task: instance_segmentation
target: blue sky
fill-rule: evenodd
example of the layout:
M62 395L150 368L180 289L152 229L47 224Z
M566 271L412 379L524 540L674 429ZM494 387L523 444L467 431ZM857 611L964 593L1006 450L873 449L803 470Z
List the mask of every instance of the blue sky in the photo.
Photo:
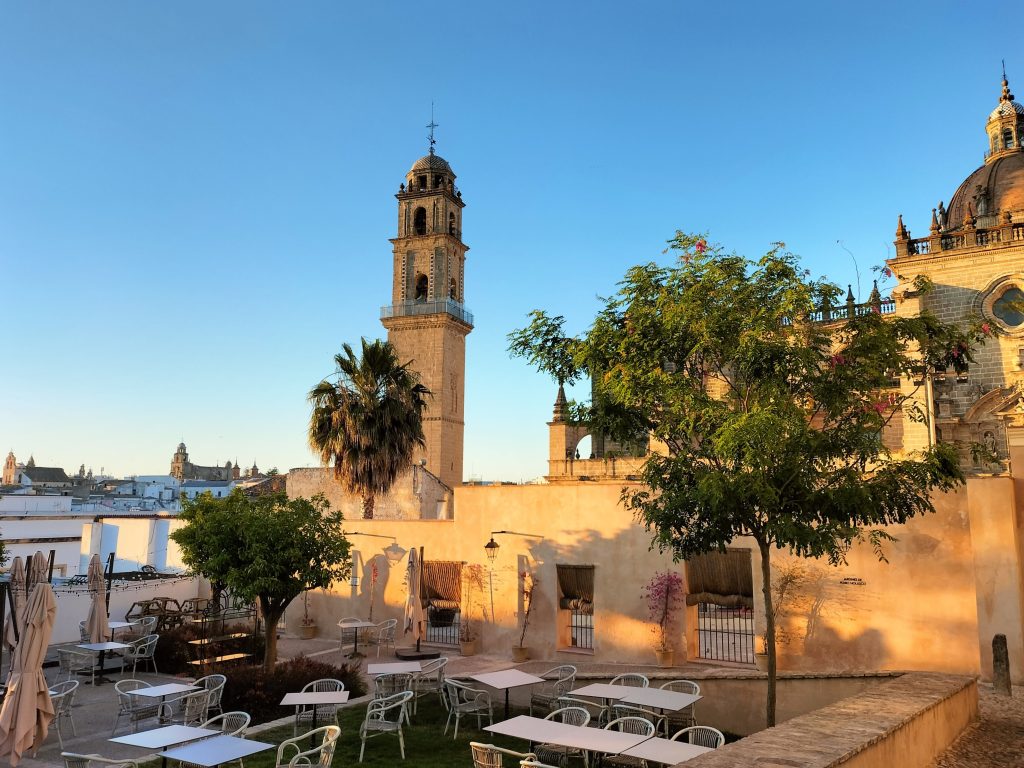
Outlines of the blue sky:
M0 447L43 464L121 473L164 473L181 438L196 463L239 461L284 469L316 463L305 444L306 392L332 369L332 356L343 342L384 335L378 309L390 301L391 244L396 224L395 192L409 166L424 153L432 100L437 121L438 152L452 164L465 199L466 303L477 321L467 345L466 474L490 479L525 480L544 473L554 385L505 353L505 335L534 307L565 315L571 330L581 330L629 265L658 258L674 230L709 231L713 240L753 257L781 239L813 270L856 289L855 258L866 298L872 272L890 250L898 212L916 236L926 234L931 209L983 161L985 118L999 98L1000 58L1005 56L1011 85L1024 88L1024 61L995 33L1007 6L994 3L509 3L173 2L37 2L0 4L0 250L5 348L0 369Z

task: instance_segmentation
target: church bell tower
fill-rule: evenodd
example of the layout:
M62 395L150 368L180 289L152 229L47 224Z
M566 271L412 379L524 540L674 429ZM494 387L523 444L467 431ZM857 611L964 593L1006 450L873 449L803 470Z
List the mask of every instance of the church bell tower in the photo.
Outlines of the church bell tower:
M462 212L465 205L455 183L455 173L445 160L435 153L432 121L429 153L415 162L398 190L398 229L393 244L393 273L392 304L382 308L381 319L401 362L408 361L432 394L424 413L425 446L414 461L426 460L426 468L451 488L463 483L465 357L465 339L473 327L473 318L464 305L464 264L468 248L462 241Z

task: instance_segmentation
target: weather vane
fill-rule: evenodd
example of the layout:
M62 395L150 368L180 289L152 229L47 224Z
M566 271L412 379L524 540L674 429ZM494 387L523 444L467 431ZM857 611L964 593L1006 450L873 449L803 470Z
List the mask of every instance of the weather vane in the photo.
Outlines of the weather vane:
M434 120L434 104L432 101L431 106L431 122L426 127L430 128L430 133L428 137L430 154L434 154L434 149L436 142L434 135L434 129L439 126Z

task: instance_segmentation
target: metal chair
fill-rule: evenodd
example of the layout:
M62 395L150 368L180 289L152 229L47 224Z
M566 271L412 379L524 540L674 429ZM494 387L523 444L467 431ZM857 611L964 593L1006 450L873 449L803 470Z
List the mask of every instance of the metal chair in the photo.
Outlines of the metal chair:
M624 673L611 678L610 685L618 685L634 687L641 687L645 688L649 687L649 680L645 675L638 673Z
M650 709L636 705L613 702L611 706L611 715L613 719L625 717L639 717L647 720L655 726L656 732L663 729L665 720L664 715L658 713Z
M221 700L226 682L226 676L222 674L211 674L196 680L193 685L204 688L210 692L209 709L218 713L222 712Z
M482 728L482 717L486 714L489 724L493 725L493 716L491 699L486 691L472 688L465 684L451 679L445 679L445 688L448 705L448 716L444 733L446 736L452 717L456 718L453 739L457 737L460 721L464 715L476 716L478 729Z
M96 768L96 766L102 766L122 768L138 768L137 762L133 760L120 760L103 757L97 754L83 754L67 752L60 753L66 768Z
M713 749L717 749L725 744L725 735L720 731L712 727L699 725L685 728L675 733L671 736L671 740L676 741L685 741L688 743Z
M695 716L695 703L675 712L665 712L664 719L666 731L666 737L671 733L697 724ZM663 683L660 688L699 696L701 692L700 685L693 681L684 679L678 679Z
M389 645L394 651L396 627L398 623L397 619L388 619L378 624L376 628L370 636L369 641L377 645L377 656L379 659L381 647Z
M208 719L209 702L211 697L211 690L203 690L191 692L159 704L160 721L187 726L197 726Z
M199 727L214 730L220 730L221 734L233 736L244 739L246 731L251 721L251 716L247 713L239 711L220 714L202 723ZM181 760L178 768L202 768L204 767ZM244 768L243 759L239 758L237 762L240 768Z
M293 736L298 733L300 725L313 723L314 710L319 717L321 710L328 711L328 717L333 718L337 725L337 712L340 706L336 705L332 709L327 705L318 705L315 711L312 705L296 705L295 710L295 718L293 728ZM301 692L333 692L346 690L344 684L340 679L324 678L310 682L303 687Z
M80 634L80 641L83 643L90 643L92 642L90 633L86 627L87 622L84 620L79 622Z
M543 672L540 676L548 682L534 687L530 702L530 715L533 715L534 706L551 711L557 707L557 699L570 692L573 686L577 672L577 667L570 665L561 665Z
M354 628L341 628L340 649L343 652L346 645L354 645L357 635L358 630ZM363 620L358 617L343 617L339 622L339 626L346 622L357 622Z
M520 762L520 768L560 768L560 766L553 766L545 763L541 763L535 760L529 759L525 759Z
M560 765L567 763L569 758L574 756L581 757L585 767L589 765L589 756L587 750L552 744L538 744L535 750L537 759L556 763ZM573 726L585 727L589 724L591 717L589 712L583 707L569 706L554 710L546 716L544 720L556 720Z
M387 733L397 733L399 741L401 757L405 760L404 745L404 737L402 729L402 722L408 718L405 712L407 704L414 696L413 691L404 691L388 697L371 701L367 708L366 716L359 730L361 744L359 762L362 763L367 739Z
M76 692L80 684L79 681L65 681L51 685L51 700L54 706L54 720L59 742L63 749L63 743L62 722L66 720L70 723L73 735L78 736L74 723L72 709Z
M412 715L417 713L419 697L431 693L437 693L443 705L445 701L444 683L445 679L445 670L449 660L447 657L440 657L422 664L421 672L413 674L412 689L415 695L412 707Z
M126 665L130 661L132 665L132 675L136 675L136 668L140 661L144 663L148 662L152 668L154 674L158 673L157 666L155 660L155 649L160 635L153 634L148 635L130 643L128 648L124 649L122 665Z
M158 621L158 617L154 616L145 616L134 621L132 626L117 631L122 633L120 639L123 642L129 643L155 633Z
M59 664L58 679L72 680L79 672L88 672L91 678L90 682L95 685L95 667L97 660L97 654L87 651L67 649L58 649L58 660Z
M601 726L610 720L610 708L590 700L578 698L570 696L561 696L556 701L557 708L574 707L579 707L585 709L590 715L592 721Z
M524 760L536 760L536 756L533 752L522 753L499 747L495 745L476 742L470 742L470 746L473 763L473 768L503 768L503 755Z
M336 746L341 730L338 725L329 725L318 728L300 736L280 742L276 758L276 768L310 768L314 766L321 768L330 768ZM323 735L320 744L314 748L303 751L302 744L316 739L319 734ZM289 758L288 752L294 752Z
M656 732L655 725L643 717L626 716L614 719L604 727L608 730L614 730L653 738ZM647 766L644 759L621 755L605 755L601 765L625 767Z
M133 732L137 732L139 721L158 717L160 706L156 702L130 695L130 692L142 688L152 687L150 683L141 680L130 679L117 681L115 685L119 706L111 733L112 738L115 734L122 718L127 718L132 725Z

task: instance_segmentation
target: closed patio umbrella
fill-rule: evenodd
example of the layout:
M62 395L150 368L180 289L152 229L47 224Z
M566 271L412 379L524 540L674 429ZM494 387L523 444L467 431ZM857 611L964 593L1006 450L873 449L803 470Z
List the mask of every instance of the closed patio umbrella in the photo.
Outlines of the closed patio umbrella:
M42 665L52 633L56 614L56 604L51 586L46 582L35 585L27 603L25 614L25 631L14 653L11 669L7 682L7 692L0 711L0 756L7 756L11 766L17 766L23 754L30 749L35 750L43 743L54 716L54 709L42 669Z
M408 594L404 616L403 634L412 633L418 647L422 634L422 626L424 618L423 609L420 594L420 583L421 575L420 558L414 546L409 552L406 578L408 589Z
M22 558L18 556L13 560L10 572L10 579L9 588L13 597L14 610L6 619L3 634L4 642L7 647L12 649L16 646L15 627L17 628L17 634L19 638L24 630L24 617L23 613L26 602L25 591L25 571Z
M92 594L89 612L86 621L86 630L89 634L90 642L95 643L105 642L109 639L110 631L105 601L105 592L103 568L98 554L93 554L88 566L87 579L89 590Z
M27 581L29 592L33 589L36 584L45 582L48 583L48 559L41 551L37 551L29 561L27 571Z

